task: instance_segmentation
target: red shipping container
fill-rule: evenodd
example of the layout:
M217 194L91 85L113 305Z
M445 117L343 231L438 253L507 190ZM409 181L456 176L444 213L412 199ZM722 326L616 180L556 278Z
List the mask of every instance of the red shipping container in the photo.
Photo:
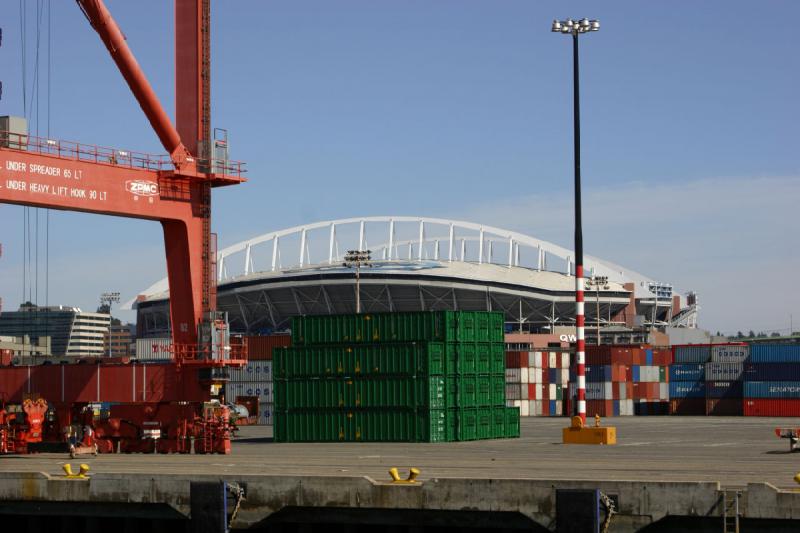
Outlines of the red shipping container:
M670 406L669 413L672 415L697 416L704 416L705 414L706 401L702 398L686 398L684 399L674 399L670 400Z
M767 399L747 398L743 400L743 412L744 416L760 416L783 417L796 417L800 416L800 399Z
M287 347L291 345L291 335L287 334L276 334L278 335L258 336L247 336L243 338L247 341L248 351L248 358L251 360L272 360L272 350L277 347Z
M544 387L548 385L537 384L533 383L528 383L528 400L538 400L542 399L538 396L542 395L538 392Z
M541 400L545 401L549 401L549 384L545 383L542 387L542 396ZM543 411L545 411L544 407L543 406Z
M518 368L527 367L528 361L527 362L528 357L527 356L528 352L510 351L506 353L506 368ZM524 361L524 365L522 354L524 354Z
M613 416L613 400L587 400L586 404L586 413L587 419L592 418L596 415L603 417Z
M648 382L647 385L647 399L652 400L659 400L660 391L660 387L658 382Z
M706 400L706 415L713 416L741 416L743 413L743 400L739 399L725 398L726 399L715 398Z

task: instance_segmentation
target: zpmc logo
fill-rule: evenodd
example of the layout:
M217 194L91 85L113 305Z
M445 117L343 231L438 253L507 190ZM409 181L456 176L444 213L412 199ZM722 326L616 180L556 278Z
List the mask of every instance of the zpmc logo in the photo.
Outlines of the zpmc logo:
M126 190L137 196L156 196L159 194L158 185L156 182L141 180L130 180L126 182Z

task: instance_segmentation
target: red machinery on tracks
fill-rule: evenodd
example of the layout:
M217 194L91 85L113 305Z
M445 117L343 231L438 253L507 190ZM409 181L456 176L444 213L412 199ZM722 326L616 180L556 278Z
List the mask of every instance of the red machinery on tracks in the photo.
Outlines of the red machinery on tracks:
M102 452L112 451L230 453L230 434L227 407L212 403L212 392L225 378L225 367L245 364L247 346L231 344L226 318L216 311L215 263L216 245L210 230L211 188L244 182L242 163L213 158L210 109L210 0L175 0L176 40L176 124L173 125L132 54L122 33L101 0L77 0L78 4L102 40L169 155L153 156L71 142L34 137L19 131L0 132L0 202L37 207L146 219L162 223L170 291L173 363L165 365L121 365L102 362L92 365L47 365L31 367L0 367L0 396L18 404L37 393L48 402L49 423L57 428L62 443L68 443L64 429L82 424L91 428L91 443L84 436L78 445L95 446ZM89 415L84 409L89 402L109 404L108 417Z

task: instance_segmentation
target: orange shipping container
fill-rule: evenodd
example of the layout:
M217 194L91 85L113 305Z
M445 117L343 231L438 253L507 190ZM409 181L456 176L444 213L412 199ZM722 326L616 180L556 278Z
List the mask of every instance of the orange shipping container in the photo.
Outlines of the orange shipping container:
M288 347L291 343L291 335L287 334L275 334L277 335L259 336L245 336L248 348L248 358L251 360L272 360L272 349L278 347Z

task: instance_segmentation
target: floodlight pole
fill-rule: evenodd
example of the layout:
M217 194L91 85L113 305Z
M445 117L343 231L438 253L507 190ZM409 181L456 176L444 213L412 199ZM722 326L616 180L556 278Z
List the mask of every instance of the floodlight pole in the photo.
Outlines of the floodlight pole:
M575 214L575 272L576 332L576 364L578 388L577 393L578 414L585 426L586 416L585 383L585 325L584 302L583 251L581 205L580 144L579 72L579 53L578 40L580 34L599 30L599 21L584 19L577 21L569 20L563 21L554 21L552 31L558 33L571 34L573 43L573 86L574 160Z

